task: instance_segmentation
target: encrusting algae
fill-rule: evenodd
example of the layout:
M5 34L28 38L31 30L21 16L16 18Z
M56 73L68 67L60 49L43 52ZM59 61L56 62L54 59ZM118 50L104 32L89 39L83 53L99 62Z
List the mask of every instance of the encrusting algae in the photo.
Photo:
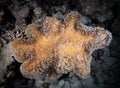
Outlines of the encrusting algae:
M91 55L93 51L104 47L108 45L111 41L112 37L110 32L104 29L99 27L94 27L96 28L89 27L81 23L81 16L76 12L69 12L63 24L60 21L53 17L46 17L45 21L44 21L42 29L47 31L44 34L39 31L39 27L36 26L38 25L32 24L28 25L26 29L26 33L31 39L31 37L34 39L30 42L24 42L19 40L15 40L10 43L11 47L12 50L16 60L21 63L20 70L23 75L24 76L28 78L34 78L38 77L43 74L48 74L49 77L54 78L59 77L60 75L65 73L72 72L78 76L82 78L86 78L90 73L90 64L92 57Z

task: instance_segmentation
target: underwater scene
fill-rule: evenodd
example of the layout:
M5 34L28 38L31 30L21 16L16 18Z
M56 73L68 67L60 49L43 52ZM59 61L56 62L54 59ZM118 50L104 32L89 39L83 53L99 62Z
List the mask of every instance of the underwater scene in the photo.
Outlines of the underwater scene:
M0 0L0 88L120 88L120 43L120 0Z

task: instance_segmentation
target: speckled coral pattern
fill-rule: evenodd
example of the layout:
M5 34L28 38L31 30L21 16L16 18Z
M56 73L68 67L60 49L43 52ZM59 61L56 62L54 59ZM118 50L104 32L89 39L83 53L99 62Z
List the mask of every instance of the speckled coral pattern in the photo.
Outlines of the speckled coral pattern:
M62 74L67 73L72 71L73 73L82 78L86 78L90 73L90 64L92 57L91 55L93 51L104 47L108 45L109 45L110 42L112 38L111 33L104 29L105 28L95 27L96 28L89 27L81 23L81 16L76 12L71 12L67 14L66 18L62 24L60 21L53 17L46 17L45 21L44 21L42 29L46 31L45 32L44 34L40 32L38 27L34 24L30 24L26 29L26 34L31 38L32 36L33 40L30 42L24 42L19 40L15 40L10 43L11 47L12 50L16 60L22 63L20 67L20 70L23 75L24 76L28 78L34 78L38 77L43 74L48 74L48 76L52 78L57 77L58 77Z

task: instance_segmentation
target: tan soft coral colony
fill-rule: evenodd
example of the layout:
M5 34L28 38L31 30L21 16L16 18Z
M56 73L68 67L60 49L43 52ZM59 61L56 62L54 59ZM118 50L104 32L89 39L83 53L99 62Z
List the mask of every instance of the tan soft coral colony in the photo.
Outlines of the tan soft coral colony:
M61 74L71 72L82 78L85 78L89 75L90 71L90 64L92 57L91 55L94 50L102 48L110 44L112 38L111 33L104 29L99 27L94 27L96 28L89 27L81 23L81 16L76 12L70 12L66 17L66 18L63 24L55 18L53 17L46 17L45 21L44 21L42 29L47 31L44 34L39 31L39 27L38 27L34 24L30 24L26 29L26 33L29 37L33 37L35 39L31 41L33 42L24 42L19 40L15 40L10 43L11 47L12 50L16 60L22 63L20 67L20 70L23 75L24 76L28 78L34 78L38 77L43 74L47 74L50 77L59 77Z

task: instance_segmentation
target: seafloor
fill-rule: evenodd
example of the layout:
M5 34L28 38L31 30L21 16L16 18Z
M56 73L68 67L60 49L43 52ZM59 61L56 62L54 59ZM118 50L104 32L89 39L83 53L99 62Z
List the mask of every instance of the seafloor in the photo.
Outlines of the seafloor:
M120 0L0 0L0 88L120 88L120 57L120 4ZM10 51L8 44L9 42L14 40L15 39L21 39L26 36L24 34L26 26L31 23L35 23L41 26L42 19L43 21L46 16L51 16L56 17L60 20L63 20L65 15L66 14L71 11L78 11L82 16L82 23L93 27L98 26L103 27L108 30L112 33L113 38L109 46L102 49L101 49L94 51L92 55L93 57L91 64L91 71L90 75L91 76L86 79L82 79L70 73L66 74L55 80L50 80L43 76L37 79L28 79L22 76L19 70L20 64L14 58L14 57Z

